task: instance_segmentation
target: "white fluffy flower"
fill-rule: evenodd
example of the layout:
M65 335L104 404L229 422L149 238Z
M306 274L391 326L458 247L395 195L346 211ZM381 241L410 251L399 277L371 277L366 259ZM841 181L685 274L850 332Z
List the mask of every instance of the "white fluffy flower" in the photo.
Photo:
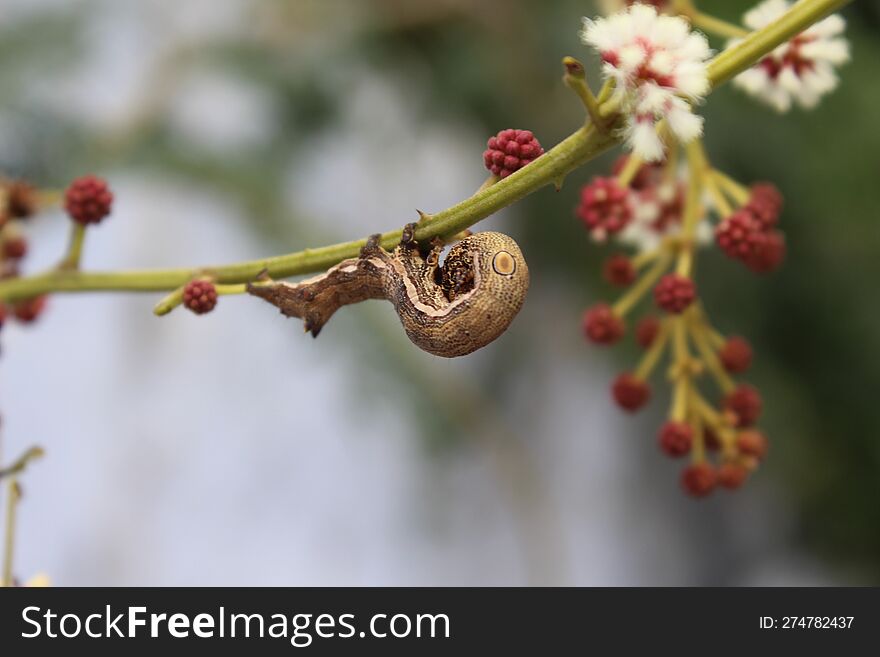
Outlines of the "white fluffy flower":
M603 74L616 82L615 94L620 97L622 110L626 113L626 138L631 149L647 161L663 160L663 145L656 131L656 123L665 117L671 131L684 144L702 134L703 119L691 112L691 103L701 100L709 90L706 61L711 55L707 40L702 34L691 31L688 23L680 17L659 15L653 6L635 4L624 11L596 20L584 18L581 40L596 49L603 58Z
M652 251L659 247L663 239L680 233L685 192L687 181L687 171L683 166L678 173L677 180L663 180L642 190L631 190L629 199L633 212L632 220L616 237L620 243L634 247L638 253ZM706 246L712 242L713 234L711 224L704 220L698 223L695 235L695 243L699 246Z
M734 79L734 84L751 95L767 103L780 112L788 111L794 103L806 109L816 106L823 95L837 87L838 79L834 68L849 60L849 44L842 36L845 26L845 20L834 14L815 24L789 41L779 46L757 64ZM744 15L744 24L752 29L759 29L773 22L788 10L791 4L788 0L765 0ZM739 40L732 40L729 45L735 44Z

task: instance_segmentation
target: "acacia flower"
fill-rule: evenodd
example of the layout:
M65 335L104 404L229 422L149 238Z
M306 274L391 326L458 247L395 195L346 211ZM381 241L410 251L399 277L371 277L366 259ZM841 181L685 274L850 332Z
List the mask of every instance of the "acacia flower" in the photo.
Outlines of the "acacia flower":
M680 230L686 185L683 172L677 181L662 180L662 176L657 182L653 182L641 190L631 190L630 195L630 202L632 209L632 219L624 229L619 233L618 238L621 243L634 247L637 252L648 252L657 249L665 237L676 235ZM697 246L707 246L712 240L712 230L707 221L702 221L698 224L694 237Z
M734 78L734 84L750 95L768 104L780 112L787 112L795 103L806 110L817 105L822 96L837 87L838 79L835 69L849 60L849 46L847 40L841 36L845 27L844 19L835 14L816 23L789 41L779 46L757 64ZM766 0L744 14L743 23L751 29L759 29L775 21L788 10L791 4L788 0ZM728 45L733 45L740 40L732 40Z
M636 3L625 10L607 17L594 20L584 18L581 40L598 51L603 61L603 74L616 83L615 91L626 117L625 136L630 149L647 161L658 161L664 158L664 148L655 125L664 117L671 131L682 144L702 135L703 119L691 112L691 103L700 101L709 89L706 62L711 53L706 39L702 34L691 31L688 22L679 17L659 15L655 7Z

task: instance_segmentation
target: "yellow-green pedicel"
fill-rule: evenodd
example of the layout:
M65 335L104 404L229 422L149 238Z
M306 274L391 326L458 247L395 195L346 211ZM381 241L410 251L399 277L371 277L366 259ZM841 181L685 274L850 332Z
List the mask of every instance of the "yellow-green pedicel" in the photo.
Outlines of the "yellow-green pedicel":
M369 299L386 299L394 305L406 332L412 342L427 352L444 357L454 357L468 354L490 343L505 331L521 308L529 287L528 267L518 246L512 238L498 232L480 232L465 238L452 246L441 267L439 261L443 245L435 241L426 252L413 239L414 228L412 224L406 227L400 244L390 253L378 246L378 236L372 236L358 258L343 261L319 276L294 284L284 282L256 283L248 286L249 293L262 298L277 306L284 315L304 319L305 329L315 336L339 307Z

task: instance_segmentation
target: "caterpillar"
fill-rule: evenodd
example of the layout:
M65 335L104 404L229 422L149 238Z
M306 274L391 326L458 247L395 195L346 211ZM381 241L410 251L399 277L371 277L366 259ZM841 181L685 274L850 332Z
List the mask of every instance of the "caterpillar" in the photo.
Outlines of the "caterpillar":
M423 350L438 356L450 358L468 354L492 342L506 330L522 306L529 286L529 270L520 248L512 238L499 232L481 232L470 235L453 245L440 266L443 243L435 239L426 251L414 240L415 224L408 224L404 229L400 243L390 253L379 245L379 235L371 236L357 258L344 260L320 275L297 283L257 281L246 286L248 293L261 298L278 307L283 315L303 319L306 331L317 337L323 326L340 307L370 299L384 299L392 303L410 340Z

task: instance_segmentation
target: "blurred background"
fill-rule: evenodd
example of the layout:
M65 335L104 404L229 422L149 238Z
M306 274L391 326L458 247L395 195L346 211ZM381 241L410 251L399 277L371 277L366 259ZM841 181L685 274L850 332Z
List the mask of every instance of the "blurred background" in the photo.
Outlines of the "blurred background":
M655 434L667 402L664 392L638 417L623 416L610 401L608 382L637 356L633 344L609 352L584 344L580 324L582 308L612 294L599 277L602 256L572 213L580 184L611 166L613 153L572 174L559 194L548 188L479 225L509 232L524 247L533 277L528 301L509 331L487 349L450 362L412 347L389 304L370 303L344 309L314 341L257 299L227 297L205 318L181 311L159 320L150 311L160 295L115 294L57 295L37 325L3 327L0 378L3 452L8 460L36 442L48 452L24 477L15 571L20 579L45 571L56 585L735 585L880 584L880 223L880 131L877 126L880 3L862 1L846 10L854 61L842 69L842 86L814 111L778 116L726 86L704 105L710 158L742 181L773 180L784 192L789 259L781 272L759 279L714 251L702 257L700 284L708 310L721 330L750 337L758 355L750 380L764 392L771 456L745 489L696 502L679 492L678 467L656 449ZM0 172L58 189L87 171L107 177L117 196L113 216L88 236L84 266L97 270L211 264L286 252L401 226L420 210L441 210L470 194L486 177L480 157L487 137L505 127L531 128L548 148L578 126L583 110L560 82L560 59L568 53L596 63L577 38L581 16L595 11L584 1L440 0L224 0L1 0L0 5ZM54 263L66 244L67 220L55 210L29 222L29 272ZM751 3L715 0L698 3L706 10L734 21Z

